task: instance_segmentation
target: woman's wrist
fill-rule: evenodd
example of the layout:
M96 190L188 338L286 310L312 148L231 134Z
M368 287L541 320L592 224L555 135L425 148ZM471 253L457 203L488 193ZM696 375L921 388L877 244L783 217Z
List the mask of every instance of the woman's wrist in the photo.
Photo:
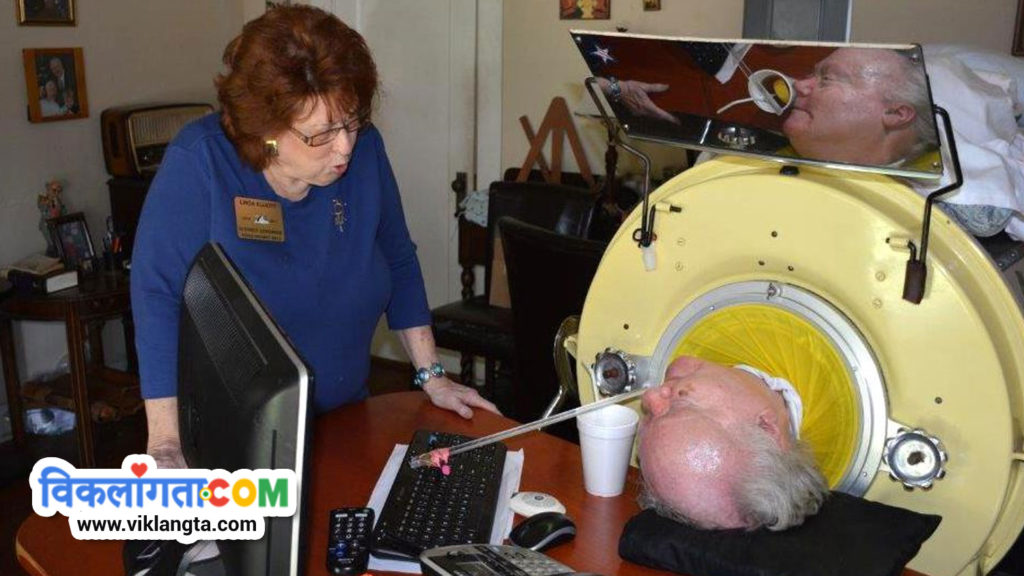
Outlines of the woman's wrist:
M416 387L425 389L426 385L436 379L446 378L446 372L443 366L440 362L435 361L428 366L422 366L416 369L413 379L413 383Z

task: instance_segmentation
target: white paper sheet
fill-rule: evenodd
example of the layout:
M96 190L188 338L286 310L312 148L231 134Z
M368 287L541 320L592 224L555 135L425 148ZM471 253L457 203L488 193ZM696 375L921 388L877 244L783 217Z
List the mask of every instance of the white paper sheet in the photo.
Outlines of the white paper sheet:
M492 544L501 544L512 530L513 514L510 507L511 497L519 490L524 460L523 450L507 452L499 490L498 501L490 542ZM375 510L375 517L379 518L385 502L399 470L404 461L408 446L401 444L395 446L374 488L367 506ZM408 573L421 573L418 561L412 562L376 558L371 555L368 570L403 572Z

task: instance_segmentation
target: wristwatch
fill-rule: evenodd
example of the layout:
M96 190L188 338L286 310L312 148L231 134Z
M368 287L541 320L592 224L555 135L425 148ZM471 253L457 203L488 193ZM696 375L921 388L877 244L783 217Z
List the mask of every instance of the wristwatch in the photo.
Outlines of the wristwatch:
M423 388L425 384L429 382L431 378L440 378L446 376L446 372L442 364L438 362L434 362L430 367L422 367L416 370L413 380L414 385L419 388Z
M609 85L609 93L610 99L614 102L619 102L622 96L621 88L618 79L613 76L608 77Z

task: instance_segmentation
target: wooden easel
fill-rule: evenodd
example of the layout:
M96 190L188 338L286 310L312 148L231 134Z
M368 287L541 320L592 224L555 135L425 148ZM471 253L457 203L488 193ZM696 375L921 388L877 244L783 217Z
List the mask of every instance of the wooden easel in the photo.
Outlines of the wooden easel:
M595 182L566 102L563 97L554 97L551 102L538 132L534 134L529 119L525 116L520 117L520 122L531 144L530 149L516 179L517 182L525 182L534 164L538 164L547 183L559 183L561 179L561 166L563 147L563 140L567 136L581 175L592 187ZM543 147L550 134L552 138L551 151L551 164L550 169L543 155Z

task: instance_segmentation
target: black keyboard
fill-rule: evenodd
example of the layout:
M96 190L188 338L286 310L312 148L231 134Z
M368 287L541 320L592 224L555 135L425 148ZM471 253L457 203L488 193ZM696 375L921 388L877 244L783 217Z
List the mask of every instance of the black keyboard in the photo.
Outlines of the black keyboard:
M448 460L452 472L446 476L438 468L424 467L414 470L409 466L408 457L428 452L434 448L451 447L473 438L446 433L419 430L414 435L405 458L389 494L373 533L371 552L375 557L408 560L416 560L424 550L455 544L488 543L492 530L507 448L499 442L453 456Z

